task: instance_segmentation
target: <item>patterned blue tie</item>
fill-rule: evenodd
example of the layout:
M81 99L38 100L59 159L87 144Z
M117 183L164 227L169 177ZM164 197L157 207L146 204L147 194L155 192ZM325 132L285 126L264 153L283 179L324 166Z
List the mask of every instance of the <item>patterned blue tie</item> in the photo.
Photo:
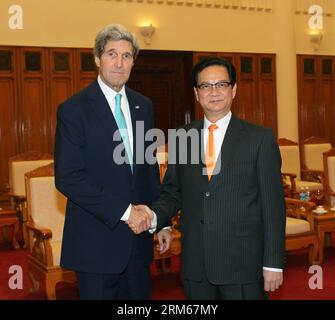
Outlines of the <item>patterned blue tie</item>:
M115 114L114 114L116 122L118 126L126 151L129 161L131 167L131 171L133 174L133 161L132 152L130 147L130 143L128 133L126 122L121 107L121 101L122 95L120 94L116 94L115 99Z

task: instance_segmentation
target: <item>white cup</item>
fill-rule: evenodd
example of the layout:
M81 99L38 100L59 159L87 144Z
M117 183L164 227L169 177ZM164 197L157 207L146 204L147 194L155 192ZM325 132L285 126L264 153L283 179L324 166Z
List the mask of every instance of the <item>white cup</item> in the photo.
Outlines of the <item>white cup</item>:
M322 212L320 213L324 212L325 209L324 208L322 205L319 205L316 210L318 212Z

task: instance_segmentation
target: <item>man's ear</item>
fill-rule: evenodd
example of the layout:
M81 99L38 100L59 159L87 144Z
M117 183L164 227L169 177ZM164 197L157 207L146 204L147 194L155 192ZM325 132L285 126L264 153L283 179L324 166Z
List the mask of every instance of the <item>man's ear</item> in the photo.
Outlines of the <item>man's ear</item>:
M95 63L97 67L100 67L100 58L96 56L94 56Z
M232 90L233 99L234 99L236 94L237 88L237 84L235 83Z
M195 87L193 88L194 90L195 96L197 101L199 102L198 92L197 91Z

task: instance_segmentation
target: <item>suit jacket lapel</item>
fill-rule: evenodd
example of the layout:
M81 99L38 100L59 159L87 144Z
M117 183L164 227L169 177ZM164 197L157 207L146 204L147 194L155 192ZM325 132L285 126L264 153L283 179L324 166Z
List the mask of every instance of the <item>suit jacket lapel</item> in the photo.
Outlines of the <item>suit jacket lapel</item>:
M208 178L206 170L205 157L205 153L203 139L203 131L204 121L202 118L202 120L194 122L192 128L196 129L198 132L198 142L199 147L197 151L198 153L197 157L198 155L199 164L197 165L197 169L200 176L201 181L207 184L208 182ZM191 144L190 143L190 148L188 151L190 155L194 152L195 152L192 148Z
M110 141L112 141L114 135L118 127L113 114L111 110L107 100L100 87L97 81L94 81L88 88L88 95L89 101L93 106L94 111L96 112L100 120L100 122L105 128L108 135L110 135ZM132 114L132 110L130 101L132 101L127 93L127 97L129 104L130 111L132 119L133 133L133 147L135 151L134 143L135 139L135 135L134 126L135 122L134 118ZM129 166L129 173L130 171L130 164ZM134 167L135 169L135 164Z
M237 147L239 144L243 136L243 128L239 119L232 115L231 119L228 126L223 143L221 147L220 154L221 160L219 157L216 164L216 168L218 170L218 174L212 176L211 180L208 183L212 185L217 179L218 175L222 174L224 168L229 165L229 164L234 158L236 151ZM222 166L219 170L218 167L220 165Z
M221 149L221 161L223 166L227 166L234 157L236 149L240 142L240 140L243 136L241 133L243 132L240 120L233 115L228 126L227 130Z
M94 81L88 88L88 95L89 101L93 107L93 109L96 113L100 119L102 125L106 126L107 133L111 134L111 140L115 132L118 128L114 117L107 100L100 87L97 81Z
M133 137L133 173L134 177L137 171L136 160L136 121L140 120L137 107L141 107L136 104L136 99L130 90L126 87L126 93L129 107L132 125Z

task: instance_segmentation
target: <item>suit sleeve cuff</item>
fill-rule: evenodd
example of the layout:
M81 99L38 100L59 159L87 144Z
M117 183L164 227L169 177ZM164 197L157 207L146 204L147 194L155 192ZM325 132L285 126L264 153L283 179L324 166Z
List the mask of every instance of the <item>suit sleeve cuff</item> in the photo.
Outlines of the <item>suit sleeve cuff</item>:
M151 226L149 230L149 233L153 234L156 230L157 226L157 217L154 211L152 211L153 217L151 224Z
M283 269L277 268L275 268L263 267L263 270L271 271L276 272L283 272Z
M127 221L129 218L131 211L131 204L129 204L129 205L122 217L121 216L120 220L125 221Z

